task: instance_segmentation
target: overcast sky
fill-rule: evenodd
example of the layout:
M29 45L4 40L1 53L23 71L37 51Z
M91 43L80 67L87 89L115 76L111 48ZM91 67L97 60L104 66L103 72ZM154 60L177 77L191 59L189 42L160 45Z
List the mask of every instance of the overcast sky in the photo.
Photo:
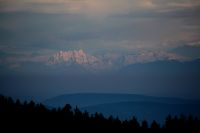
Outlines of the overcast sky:
M200 46L200 40L199 38L200 34L200 7L200 0L55 0L0 0L0 50L4 55L21 54L25 54L29 53L34 54L46 54L61 50L78 49L82 49L92 53L104 51L111 52L109 51L117 52L132 53L140 51L147 51L158 50L167 51L187 45L192 46Z
M44 62L51 56L61 50L63 51L83 49L85 52L93 55L98 54L112 53L117 54L139 54L145 56L149 56L152 52L157 54L158 59L162 59L163 55L171 55L178 59L195 59L200 57L200 4L199 0L55 0L0 0L0 61L1 65L6 65L10 67L18 67L22 63L30 61L35 62ZM159 58L159 53L162 53Z

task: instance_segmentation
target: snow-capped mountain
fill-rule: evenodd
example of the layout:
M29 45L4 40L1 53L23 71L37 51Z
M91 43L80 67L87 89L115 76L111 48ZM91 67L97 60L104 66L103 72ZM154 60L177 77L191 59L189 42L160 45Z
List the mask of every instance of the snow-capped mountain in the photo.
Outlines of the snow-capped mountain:
M86 65L96 63L99 61L96 57L86 54L83 50L76 50L72 51L61 51L55 54L51 57L49 59L48 63L51 64L66 63L70 64L73 63L74 63L82 65Z
M154 52L144 52L140 54L121 55L110 53L109 53L102 55L98 55L94 56L87 53L82 50L75 50L71 51L61 51L55 54L50 57L47 64L50 65L61 65L68 66L77 65L84 68L88 70L104 70L115 69L123 67L129 65L137 63L143 63L150 62L158 60L181 60L181 57L178 56L174 54L162 52L152 53Z
M94 56L88 54L82 50L75 50L71 51L61 51L55 54L51 57L50 57L48 61L48 65L53 65L62 64L66 66L77 65L78 65L89 70L102 70L106 68L106 66L102 60Z

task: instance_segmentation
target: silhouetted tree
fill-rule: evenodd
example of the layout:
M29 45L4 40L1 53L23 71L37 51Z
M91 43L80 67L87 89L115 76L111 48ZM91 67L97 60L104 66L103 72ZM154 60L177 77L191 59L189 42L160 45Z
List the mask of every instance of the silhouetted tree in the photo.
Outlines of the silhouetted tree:
M145 119L143 122L142 120L142 124L141 128L146 129L148 128L148 123Z
M36 110L35 109L35 105L34 101L31 100L28 104L27 107L28 105L28 112L35 112Z
M129 122L126 120L122 122L122 126L124 129L128 129L129 127Z
M173 128L174 126L174 125L171 115L168 115L165 121L165 128Z
M72 107L71 106L70 104L66 104L62 110L63 112L67 112L65 113L71 112Z
M114 118L114 122L115 126L120 127L121 126L121 122L119 118L117 116L115 120Z
M140 126L140 125L137 120L136 117L133 117L130 121L131 127L134 128L139 128Z
M43 127L51 129L54 127L68 131L68 129L79 129L77 130L86 129L90 129L94 132L100 129L113 129L112 132L115 128L117 130L121 129L124 131L130 130L134 131L138 130L142 130L150 128L154 131L160 130L164 130L178 128L185 129L183 128L192 129L200 129L200 122L198 118L191 115L187 117L181 114L180 117L175 116L173 117L170 115L167 117L162 129L160 125L155 121L153 121L149 128L147 121L142 121L141 128L135 116L130 120L121 121L118 117L113 119L113 116L106 118L101 113L97 113L89 115L88 111L83 112L77 107L74 109L72 109L71 105L67 104L62 108L58 108L50 109L46 108L43 104L37 104L31 100L28 104L26 101L22 104L18 99L15 103L12 98L5 97L0 95L0 123L1 121L0 127L6 126L13 127L17 124L19 127L26 126L30 127L31 130L37 127Z
M114 119L112 115L110 116L109 116L108 120L111 124L112 123Z
M151 128L154 129L160 129L160 125L154 120L151 125Z

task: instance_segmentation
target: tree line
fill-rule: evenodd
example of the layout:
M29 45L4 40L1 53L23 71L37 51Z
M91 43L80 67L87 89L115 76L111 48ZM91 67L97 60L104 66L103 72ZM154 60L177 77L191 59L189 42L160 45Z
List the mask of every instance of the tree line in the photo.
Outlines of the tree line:
M79 107L72 108L70 104L66 104L63 108L55 108L51 109L47 107L42 104L37 104L33 101L28 102L26 101L22 103L19 99L14 101L12 98L0 95L0 127L7 126L9 125L11 127L15 125L23 127L23 126L31 128L40 128L53 129L51 128L68 129L81 130L86 129L95 130L109 129L122 130L148 130L146 129L155 130L181 129L196 129L200 128L200 121L197 117L193 117L192 115L187 116L181 115L179 117L175 116L173 117L169 115L166 119L164 124L162 125L156 122L155 120L151 123L149 123L145 120L139 123L135 116L130 119L131 120L127 120L121 121L118 117L114 118L113 116L107 117L109 118L104 117L101 113L90 114L86 111L80 111Z

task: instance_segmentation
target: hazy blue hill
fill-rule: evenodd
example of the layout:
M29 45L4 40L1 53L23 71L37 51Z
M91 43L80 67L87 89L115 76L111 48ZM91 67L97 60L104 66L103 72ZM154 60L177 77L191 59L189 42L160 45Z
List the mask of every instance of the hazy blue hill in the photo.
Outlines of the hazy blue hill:
M18 68L14 72L6 70L3 66L0 66L1 70L0 79L1 93L9 95L11 94L17 96L23 97L28 96L34 96L42 97L42 100L46 99L46 97L62 94L67 92L71 93L84 92L102 92L109 93L114 91L114 93L129 93L150 95L172 97L199 98L200 92L200 59L188 62L168 61L158 61L146 63L134 64L127 66L125 66L119 70L114 71L109 73L94 73L96 74L87 73L86 70L79 66L65 66L63 69L63 65L50 67L36 63L29 63ZM81 105L82 101L76 102L67 99L58 103L62 105L67 101L71 102L75 105ZM127 97L126 101L130 100L129 96L124 96ZM107 101L110 101L109 96ZM56 102L55 105L59 105Z
M196 45L198 46L190 46L186 44L184 45L183 45L179 47L177 47L171 50L171 52L174 52L178 54L186 57L195 58L197 57L198 59L200 51L200 46Z
M45 100L44 103L50 106L55 107L61 107L65 105L67 103L71 104L73 106L77 106L82 107L94 105L110 103L127 102L131 101L134 102L142 102L140 101L146 102L144 101L152 102L156 102L170 104L179 104L194 103L198 103L198 101L191 100L187 100L175 98L170 98L156 97L140 95L132 94L118 94L100 93L77 93L75 94L68 94L62 95Z
M191 114L195 116L200 117L200 104L171 104L155 102L143 102L137 101L139 102L127 102L111 103L96 105L81 108L82 110L86 110L91 113L95 113L96 111L101 112L107 117L111 115L116 116L114 117L118 116L121 119L129 119L133 117L131 116L135 116L137 117L139 121L141 121L145 119L149 122L151 122L154 120L159 121L157 122L163 123L167 115L169 115L169 114L173 116L183 114L187 116Z
M129 65L125 67L122 68L119 72L119 73L124 74L136 74L153 75L158 75L171 76L175 75L180 76L187 76L188 74L191 76L195 76L193 75L200 76L200 69L199 71L200 65L200 59L195 59L197 60L182 62L173 60L169 61L158 61L146 63L141 63Z
M155 119L160 122L165 119L167 115L171 114L172 115L178 115L183 114L187 115L192 114L192 115L200 117L200 101L196 100L189 100L174 98L167 98L147 96L142 95L128 94L120 94L88 93L79 93L77 94L68 94L59 96L49 99L44 102L47 105L51 107L61 107L65 105L67 103L71 104L72 106L76 106L76 105L81 108L82 111L86 110L91 113L100 112L104 114L106 116L112 115L116 117L119 116L119 118L123 119L127 119L134 115L140 120L146 119L149 121L153 121L151 120Z
M133 88L134 88L147 91L151 90L151 91L155 90L154 93L158 93L160 90L160 93L165 93L166 96L169 92L172 96L179 95L188 95L192 94L194 98L196 94L197 96L200 92L198 88L200 88L200 68L200 60L198 59L196 60L184 62L174 61L158 61L147 63L133 64L122 68L118 73L121 77L125 77L127 79L131 79L132 83L128 82L127 83L131 84Z
M55 65L48 65L44 63L27 62L25 64L24 62L18 71L20 72L19 74L23 73L28 74L33 73L31 74L47 75L45 74L52 75L56 75L73 74L84 74L88 72L85 68L77 64L74 64L68 65L64 63L62 63Z

